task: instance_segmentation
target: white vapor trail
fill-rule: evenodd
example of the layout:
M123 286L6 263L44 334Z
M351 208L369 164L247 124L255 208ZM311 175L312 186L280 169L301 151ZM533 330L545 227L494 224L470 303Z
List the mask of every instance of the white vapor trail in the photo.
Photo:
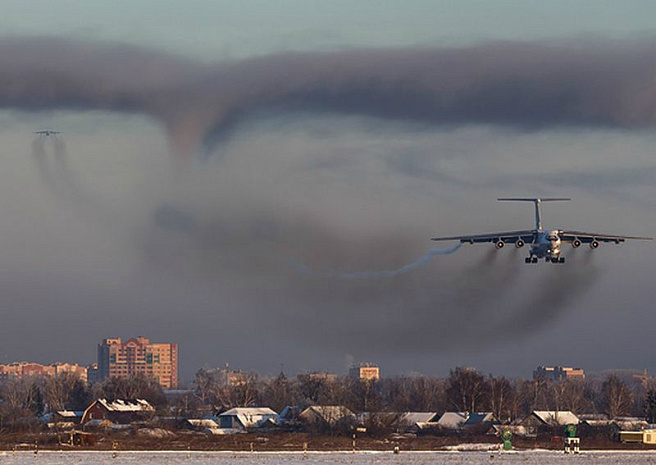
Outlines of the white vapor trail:
M347 280L386 277L391 277L406 273L425 265L429 263L435 256L442 255L448 255L454 253L462 247L461 243L449 249L431 249L423 256L411 263L394 270L370 271L361 271L349 273L329 272L316 271L303 264L294 264L296 269L299 273L315 275L316 276L337 278Z

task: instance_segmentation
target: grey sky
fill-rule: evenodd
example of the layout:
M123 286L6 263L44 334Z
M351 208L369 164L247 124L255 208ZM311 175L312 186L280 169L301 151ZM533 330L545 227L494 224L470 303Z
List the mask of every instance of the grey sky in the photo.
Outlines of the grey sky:
M388 67L417 47L470 46L492 39L558 39L578 43L576 37L629 38L636 45L650 43L656 24L653 2L431 2L225 2L42 2L1 2L0 29L15 38L42 34L72 39L74 43L117 41L151 48L153 57L164 51L185 55L191 65L179 68L177 58L161 60L168 72L150 75L109 70L96 81L129 89L137 100L96 100L93 111L79 112L60 102L41 112L24 112L18 104L0 114L0 151L4 160L0 222L3 233L0 309L3 313L0 360L93 361L95 345L102 337L141 335L180 343L183 377L190 378L198 367L223 365L275 374L282 362L288 370L342 370L347 356L381 363L384 373L420 372L442 374L455 365L476 366L487 372L527 375L538 364L575 364L594 371L611 367L656 369L643 345L654 323L653 244L636 244L567 253L572 260L564 267L523 267L523 251L504 250L495 258L487 247L468 247L400 277L348 282L297 273L291 263L297 260L314 269L341 272L396 269L423 256L432 246L429 236L528 227L533 219L530 207L496 204L496 196L566 194L576 201L545 208L545 225L644 235L654 235L653 88L641 85L653 76L647 57L645 66L619 67L609 58L608 72L600 72L586 60L576 71L581 80L571 90L574 101L594 102L593 114L611 115L604 125L591 124L566 104L551 114L517 113L531 120L558 122L537 127L498 126L494 111L485 118L445 127L439 118L396 118L380 106L351 105L344 92L332 100L316 93L294 112L295 92L261 94L284 106L258 111L236 99L236 128L229 127L230 138L210 146L208 159L193 157L181 166L170 154L165 126L145 115L109 112L128 101L153 102L139 88L185 81L199 64L259 55L258 75L263 83L278 60L269 53L290 50L308 51L306 63L315 63L315 51L334 51L332 71L343 70L347 84L354 71L338 66L356 48L402 48ZM33 54L15 56L31 69L22 85L33 85L74 50L69 48L53 57L30 61ZM45 140L43 159L36 157L32 131L45 127L65 130L62 158L53 144ZM549 74L561 75L547 64L530 75L526 89L565 89L568 80L554 86ZM84 83L107 57L103 53L63 69ZM36 87L34 104L71 101L51 87ZM208 107L228 87L220 81L191 108ZM620 106L596 98L609 82ZM406 115L424 114L408 99L400 101ZM259 82L239 72L252 64L240 62L235 82ZM594 48L603 57L612 55L613 41ZM146 104L148 114L162 115L162 106ZM321 78L324 89L335 81ZM506 73L493 75L505 83Z
M118 0L113 2L70 0L54 2L46 0L2 0L0 4L3 12L0 27L4 34L51 35L135 43L213 60L220 58L260 55L280 50L319 49L429 45L462 45L489 39L524 40L576 36L590 34L614 38L637 34L652 34L656 20L656 5L649 0L616 2L611 0L585 1L558 0L547 2L536 0L462 1L440 0L386 1L366 0L358 1L282 0L274 2L263 0L248 0L237 2L226 0L194 0L187 2L147 0L134 1Z

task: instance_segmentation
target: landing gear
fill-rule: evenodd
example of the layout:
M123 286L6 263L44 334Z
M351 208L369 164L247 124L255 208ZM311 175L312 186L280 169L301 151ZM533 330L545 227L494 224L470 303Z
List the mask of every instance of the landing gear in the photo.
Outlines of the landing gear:
M564 262L565 264L565 259L564 257L560 257L559 259L559 263L563 264Z
M525 263L530 264L528 263L533 263L533 264L538 262L538 258L535 256L530 256L525 258Z

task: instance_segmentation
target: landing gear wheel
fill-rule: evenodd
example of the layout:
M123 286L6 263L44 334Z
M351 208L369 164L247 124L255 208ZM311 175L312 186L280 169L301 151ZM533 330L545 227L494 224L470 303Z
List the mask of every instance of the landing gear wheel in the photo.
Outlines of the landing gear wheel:
M532 263L536 263L538 262L538 258L537 257L533 257L532 259Z
M529 264L529 263L533 262L532 261L531 257L526 257L525 259L525 263Z
M560 257L559 259L559 263L563 264L564 262L565 264L565 259L564 257Z

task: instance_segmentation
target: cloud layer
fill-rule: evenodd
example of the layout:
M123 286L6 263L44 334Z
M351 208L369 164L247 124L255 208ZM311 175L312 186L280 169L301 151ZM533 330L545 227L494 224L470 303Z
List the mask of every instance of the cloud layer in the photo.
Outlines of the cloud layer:
M496 124L522 129L589 127L650 128L654 125L656 98L654 88L656 50L653 41L497 42L462 48L442 48L379 50L352 50L316 53L282 53L239 61L207 64L132 46L81 42L50 38L10 39L0 39L0 107L34 111L50 109L92 109L147 114L165 124L174 150L183 155L210 148L230 135L246 119L257 113L321 112L362 115L394 121L409 121L431 125Z
M201 365L238 361L244 369L278 369L280 360L291 368L323 369L326 359L348 353L382 362L404 357L424 360L423 370L445 353L450 356L442 370L462 363L463 353L476 353L489 366L504 367L488 353L497 346L545 336L572 308L594 311L611 296L635 297L636 307L646 310L654 297L625 276L647 276L649 258L636 255L625 261L606 248L595 253L568 250L566 266L524 267L522 251L466 246L453 255L430 255L431 235L449 235L531 225L531 210L507 209L491 201L497 196L579 194L574 205L544 212L548 222L568 220L563 226L605 226L609 233L648 235L652 217L611 203L612 215L586 189L598 196L611 186L633 198L650 188L654 170L604 151L607 139L578 142L563 135L576 129L622 133L613 151L634 135L647 133L654 125L654 50L650 41L600 42L485 43L473 47L285 53L238 61L208 64L137 47L46 38L0 39L0 107L25 112L94 110L144 115L164 125L172 151L184 159L200 152L227 154L177 176L164 169L151 153L155 144L147 138L129 150L111 135L80 148L80 138L37 138L30 157L16 156L17 187L0 186L8 201L0 209L5 240L2 309L8 309L3 336L10 347L24 347L32 336L54 345L70 327L84 329L75 353L92 350L100 337L141 334L180 342L186 377ZM596 335L614 331L614 320L609 316L587 323ZM21 195L34 195L36 179L51 197L27 203ZM295 260L325 273L300 275L290 263ZM100 195L94 180L110 191L126 194L109 199ZM111 182L90 166L116 170ZM572 332L554 337L555 347L567 342ZM401 363L388 371L405 371ZM136 187L124 180L143 180ZM615 279L602 285L607 273ZM626 245L621 252L641 249Z

